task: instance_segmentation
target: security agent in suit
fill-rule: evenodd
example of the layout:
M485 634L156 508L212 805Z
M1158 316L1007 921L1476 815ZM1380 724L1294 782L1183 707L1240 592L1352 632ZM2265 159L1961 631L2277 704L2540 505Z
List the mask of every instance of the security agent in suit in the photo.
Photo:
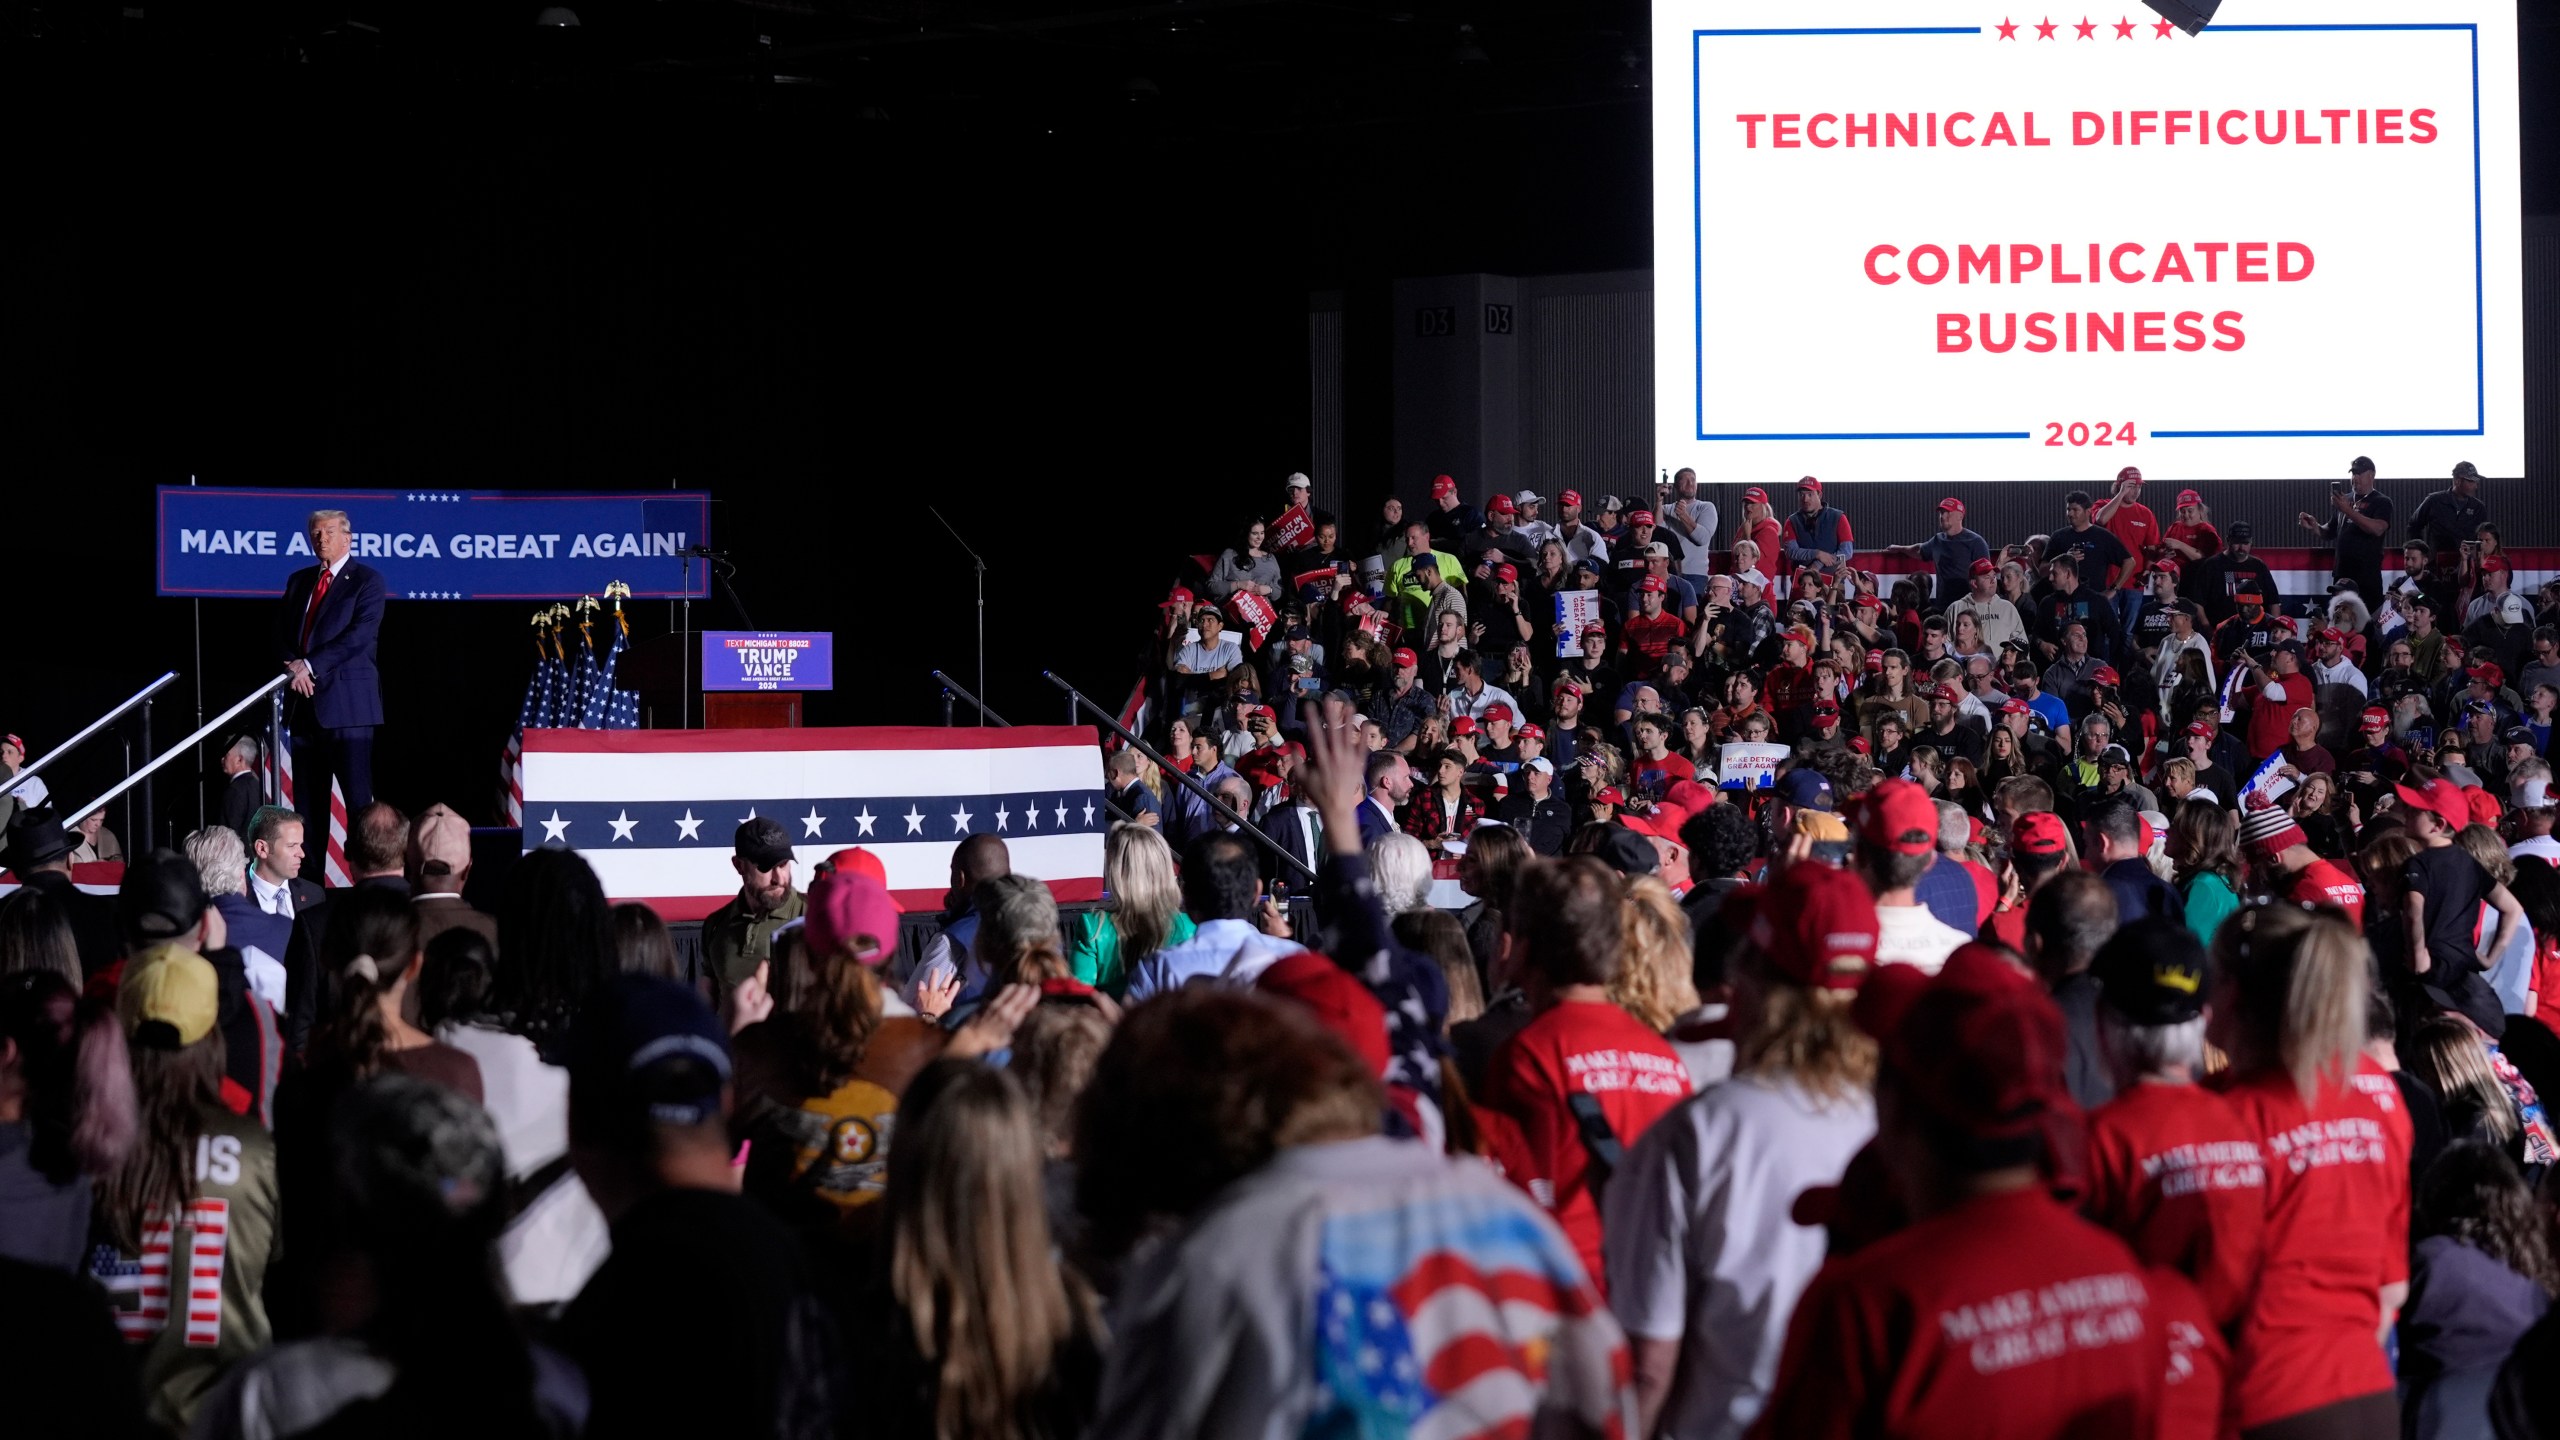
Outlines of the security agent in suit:
M310 515L306 535L318 563L290 577L277 615L274 641L277 658L291 677L287 713L294 745L296 800L310 837L327 837L332 777L340 783L350 813L373 803L371 764L374 733L383 717L375 655L387 590L380 573L351 559L352 529L345 511L319 510ZM313 879L323 874L326 844L306 845L302 874Z

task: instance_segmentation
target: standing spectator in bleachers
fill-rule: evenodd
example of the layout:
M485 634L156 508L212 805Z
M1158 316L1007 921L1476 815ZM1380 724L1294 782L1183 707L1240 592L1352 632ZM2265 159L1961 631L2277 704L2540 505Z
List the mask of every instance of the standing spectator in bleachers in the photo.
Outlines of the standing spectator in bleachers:
M1238 544L1222 552L1207 581L1210 596L1222 603L1238 593L1255 595L1280 604L1283 579L1278 559L1264 548L1267 530L1263 521L1255 520L1248 524Z
M2449 488L2426 495L2408 522L2411 539L2425 542L2437 554L2457 553L2476 538L2477 527L2489 520L2489 510L2479 496L2480 478L2476 467L2466 460L2453 467Z
M1798 510L1787 517L1782 528L1781 557L1789 567L1815 566L1833 573L1848 565L1856 554L1851 525L1845 513L1825 502L1820 480L1808 475L1796 483Z
M1558 518L1555 538L1563 544L1569 559L1577 564L1586 561L1594 562L1594 574L1608 562L1610 548L1605 538L1582 520L1582 498L1578 490L1566 489L1558 496Z
M1689 577L1694 588L1702 589L1713 570L1713 551L1719 523L1717 505L1699 495L1698 478L1694 469L1685 466L1673 474L1671 496L1658 507L1661 519L1681 545L1679 572Z
M1918 544L1886 546L1886 553L1918 556L1932 564L1934 606L1951 614L1970 589L1977 589L1973 582L1976 564L1989 561L1989 543L1965 525L1966 508L1962 500L1949 496L1938 503L1939 531ZM1996 573L1996 565L1983 573Z
M1433 507L1428 519L1428 529L1432 548L1456 553L1463 542L1476 532L1485 528L1485 521L1475 508L1460 499L1458 482L1449 474L1435 476L1431 489Z
M2156 514L2140 502L2143 482L2139 468L2127 465L2118 473L2112 494L2097 510L2094 516L2117 540L2128 557L2117 569L2112 588L2119 631L2129 631L2143 578L2152 563L2166 552Z

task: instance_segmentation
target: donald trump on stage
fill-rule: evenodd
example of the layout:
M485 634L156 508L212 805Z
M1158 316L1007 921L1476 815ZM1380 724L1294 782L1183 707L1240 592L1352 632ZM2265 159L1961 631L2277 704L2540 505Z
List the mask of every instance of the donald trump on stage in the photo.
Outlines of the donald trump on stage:
M375 655L387 591L380 572L352 560L352 526L344 510L319 510L308 517L307 538L318 563L296 572L288 581L277 616L274 641L278 659L290 677L286 714L293 745L295 802L312 842L305 849L303 877L319 880L326 860L332 778L339 782L350 815L373 801L371 763L374 732L383 715Z

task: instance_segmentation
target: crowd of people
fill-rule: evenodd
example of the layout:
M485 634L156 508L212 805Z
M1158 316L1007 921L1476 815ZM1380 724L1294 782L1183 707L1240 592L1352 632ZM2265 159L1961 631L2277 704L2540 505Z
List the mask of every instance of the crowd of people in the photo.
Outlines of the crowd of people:
M1756 490L1729 532L1686 471L1642 504L1520 492L1474 510L1444 476L1420 519L1390 503L1373 557L1291 481L1275 515L1176 589L1163 608L1144 744L1109 752L1103 902L1067 911L993 833L960 840L936 914L902 915L879 854L852 847L808 868L772 818L732 835L736 896L702 923L696 963L645 906L613 904L574 850L534 848L478 910L462 818L369 802L349 817L346 888L310 887L301 816L266 806L129 860L113 896L72 882L76 832L38 804L13 816L1 857L21 887L0 903L0 1355L15 1433L1068 1436L2548 1436L2560 1429L2560 1151L2538 1096L2560 1073L2560 851L2548 747L2560 662L2553 595L2519 596L2468 466L2411 517L2403 570L2384 580L2393 514L2363 460L2330 498L2337 584L2293 597L2191 490L2161 526L2130 469L2051 533L1995 549L1950 498L1891 588L1860 568L1849 516L1810 478L1783 519Z

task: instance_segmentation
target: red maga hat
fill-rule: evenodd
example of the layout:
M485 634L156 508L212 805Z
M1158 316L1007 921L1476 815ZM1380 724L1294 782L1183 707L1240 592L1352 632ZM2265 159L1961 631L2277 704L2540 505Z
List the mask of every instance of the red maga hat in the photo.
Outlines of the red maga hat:
M1998 562L1987 556L1972 561L1969 574L1977 576L1997 573L1999 568Z
M2028 855L2045 856L2067 853L2069 845L2067 828L2059 816L2047 811L2035 811L2017 817L2010 828L2012 849Z
M1564 489L1559 494L1558 499L1559 505L1579 507L1582 503L1582 498L1577 490L1571 489Z
M2423 787L2413 787L2405 783L2394 784L2394 792L2405 806L2435 814L2452 829L2459 830L2471 821L2470 805L2462 790L2449 779L2439 777L2426 782Z
M1517 583L1519 577L1516 566L1505 562L1494 567L1494 578L1500 583Z
M2043 986L1994 947L1977 943L1959 947L1936 976L1908 1003L1883 1044L1884 1059L1902 1094L1941 1122L1980 1142L2027 1142L2045 1134L2050 1114L2069 1105L2060 1084L2067 1047L2065 1020Z
M1942 512L1950 512L1963 513L1966 509L1964 502L1960 499L1953 497L1942 498L1936 508Z
M1646 576L1638 582L1635 588L1638 593L1665 593L1668 585L1662 576Z
M1489 514L1516 514L1516 505L1511 496L1497 493L1487 504L1486 509Z
M1518 739L1543 741L1546 737L1546 733L1542 726L1532 722L1518 727L1517 734Z
M1747 503L1768 503L1768 497L1766 491L1760 487L1755 486L1746 488L1742 493L1742 500Z
M1440 498L1456 495L1457 483L1452 476L1445 474L1437 475L1432 483L1431 492L1434 498Z
M1287 956L1265 969L1254 982L1255 988L1306 1007L1324 1028L1342 1038L1374 1075L1383 1075L1391 1057L1385 1011L1365 985L1337 962L1319 954L1303 951Z
M1800 490L1811 490L1819 494L1822 490L1822 483L1818 478L1811 476L1804 476L1796 484L1796 488Z
M1631 512L1628 517L1628 523L1632 525L1653 526L1656 522L1651 510L1639 509Z
M1393 663L1401 668L1418 668L1419 658L1415 652L1409 648L1400 647L1392 652Z
M1617 786L1602 786L1593 794L1594 802L1616 806L1624 804L1625 796Z
M1936 848L1938 816L1934 800L1917 783L1898 779L1889 779L1876 784L1858 803L1858 835L1863 842L1906 856L1927 854Z
M1749 934L1778 972L1804 987L1856 991L1874 965L1879 928L1876 905L1864 882L1830 865L1805 861L1788 867L1762 892L1752 910Z
M1454 737L1466 737L1475 735L1478 731L1477 721L1471 717L1462 715L1453 718L1449 725L1450 734Z
M2180 491L2176 501L2177 508L2200 505L2204 502L2198 491L2191 488Z
M1514 714L1508 705L1497 703L1486 708L1482 714L1482 720L1488 724L1497 722L1510 723L1514 720Z

